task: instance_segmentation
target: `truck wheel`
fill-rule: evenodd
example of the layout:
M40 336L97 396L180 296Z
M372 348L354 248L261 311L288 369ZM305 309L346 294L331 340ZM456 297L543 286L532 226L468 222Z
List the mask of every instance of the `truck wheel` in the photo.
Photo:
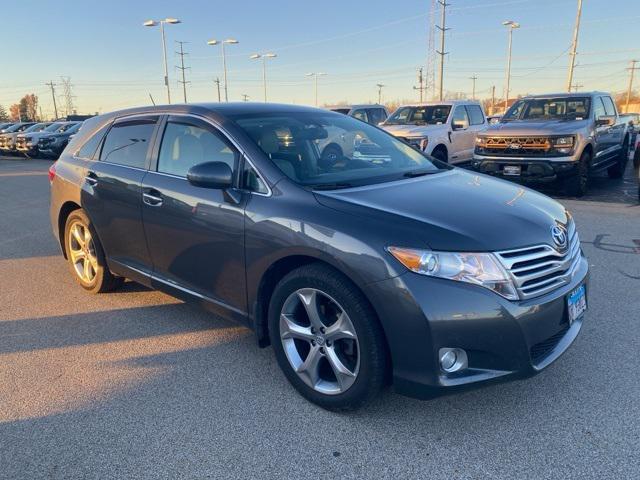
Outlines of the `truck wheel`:
M587 192L588 188L589 174L589 167L591 159L589 152L583 152L578 163L578 167L577 170L573 176L566 180L565 185L566 193L571 196L580 197L584 196Z
M340 273L323 264L311 264L299 268L286 275L277 285L270 301L268 318L270 338L278 364L289 381L302 396L325 409L334 410L355 410L378 394L385 382L388 364L386 347L381 327L370 305L354 284Z
M447 152L444 148L438 147L432 152L431 156L445 163L448 163L448 157Z
M626 136L622 146L622 149L619 155L615 164L609 167L607 171L609 178L616 179L621 178L624 174L629 154L629 138Z

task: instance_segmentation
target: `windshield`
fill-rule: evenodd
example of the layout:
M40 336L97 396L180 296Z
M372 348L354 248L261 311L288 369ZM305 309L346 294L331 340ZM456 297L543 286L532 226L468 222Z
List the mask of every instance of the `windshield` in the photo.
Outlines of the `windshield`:
M21 132L34 124L25 124L17 123L19 124L15 124L12 126L7 128L5 133Z
M451 105L434 105L432 106L423 106L401 107L396 110L384 123L386 125L422 125L429 124L433 125L446 123L448 117L451 109Z
M395 180L410 176L424 175L446 169L446 165L430 159L400 140L375 127L350 117L328 112L288 112L284 113L260 115L239 115L232 118L254 141L282 172L297 183L315 188L339 188Z
M43 131L48 132L55 132L59 131L58 129L62 127L65 124L61 123L54 123L43 129Z
M46 123L40 123L33 125L25 130L24 131L25 133L29 133L38 132L44 130L50 124Z
M518 120L579 120L588 118L590 105L590 101L589 97L559 97L555 98L542 98L524 99L516 101L502 118L502 122Z
M82 124L82 122L78 123L76 123L67 125L64 131L63 129L62 131L70 134L77 132L80 128Z

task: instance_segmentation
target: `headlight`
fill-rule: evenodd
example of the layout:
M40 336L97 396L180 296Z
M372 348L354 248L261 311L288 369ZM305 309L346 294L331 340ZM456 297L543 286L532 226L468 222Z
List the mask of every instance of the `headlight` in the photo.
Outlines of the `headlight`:
M401 263L410 270L418 274L475 284L489 289L509 300L517 300L518 296L510 276L491 253L474 253L440 252L397 247L390 246L386 249Z
M557 137L552 139L553 145L556 147L564 148L565 147L572 147L574 143L574 137L572 136L566 136L564 137Z

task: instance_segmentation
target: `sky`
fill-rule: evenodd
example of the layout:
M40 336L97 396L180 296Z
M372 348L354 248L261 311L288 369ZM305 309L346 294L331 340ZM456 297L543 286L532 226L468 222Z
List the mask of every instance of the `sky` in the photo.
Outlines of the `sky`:
M52 95L45 83L54 81L59 107L62 102L62 77L69 77L77 113L103 112L138 105L167 102L163 81L162 48L159 28L143 27L144 20L176 17L183 23L165 26L172 101L183 102L176 41L185 41L188 102L217 101L215 78L223 79L221 49L206 43L210 39L236 38L239 44L226 46L229 100L263 101L262 62L249 59L250 54L272 52L278 56L267 61L268 100L272 102L314 104L314 83L305 73L326 72L318 81L319 104L377 102L378 83L382 83L382 102L418 101L417 68L427 66L428 51L429 13L432 0L297 0L178 0L99 0L0 0L2 53L3 60L0 70L0 104L7 108L29 92L37 94L45 117L53 113ZM509 18L522 24L513 34L512 95L565 90L577 0L449 0L445 41L444 91L472 96L472 76L476 76L476 97L488 99L493 85L499 98L504 90L508 30L501 23ZM640 0L584 0L575 78L580 89L620 92L627 88L629 60L640 57L637 26L640 21ZM435 48L439 48L439 34L435 34Z

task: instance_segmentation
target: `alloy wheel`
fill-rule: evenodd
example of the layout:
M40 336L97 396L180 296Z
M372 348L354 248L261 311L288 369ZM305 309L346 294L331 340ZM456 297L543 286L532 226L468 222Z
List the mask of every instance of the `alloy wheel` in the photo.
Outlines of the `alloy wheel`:
M69 231L68 246L68 252L75 272L79 278L85 283L90 284L95 279L98 269L98 262L94 243L88 227L80 221L75 221L70 227Z
M356 331L347 313L336 300L320 290L312 288L304 288L294 291L285 301L281 311L279 324L281 341L287 358L292 368L303 382L318 392L329 395L336 395L344 392L352 386L357 377L360 364L360 353Z

